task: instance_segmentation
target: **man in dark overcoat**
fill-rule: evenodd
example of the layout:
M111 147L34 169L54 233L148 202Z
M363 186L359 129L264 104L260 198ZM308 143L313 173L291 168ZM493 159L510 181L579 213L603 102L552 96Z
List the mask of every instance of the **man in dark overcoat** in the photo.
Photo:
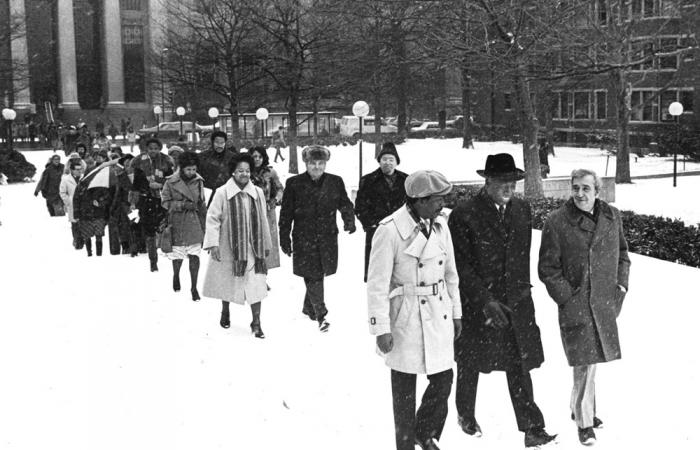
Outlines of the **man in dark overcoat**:
M593 428L598 428L603 422L595 416L595 389L594 378L597 364L621 358L616 319L620 312L628 287L630 264L627 244L624 237L621 216L618 210L599 199L600 181L594 171L579 169L572 172L571 179L572 197L561 207L550 214L543 228L538 267L539 276L558 307L559 323L562 342L569 365L573 367L574 381L570 405L573 418L577 423L580 442L585 445L594 444L596 437Z
M482 431L475 418L475 405L479 372L505 371L510 395L519 430L525 433L525 447L540 446L555 440L544 430L545 424L541 411L535 403L532 382L529 371L540 366L544 359L539 329L536 324L530 281L531 211L528 202L513 196L517 180L524 178L524 172L516 168L512 156L508 154L488 155L485 169L476 172L487 180L477 195L455 208L449 217L449 225L453 238L463 312L463 333L454 346L458 371L456 391L456 402L459 423L465 433L479 437Z
M227 136L225 132L218 130L210 134L211 148L199 154L199 173L204 179L204 187L210 189L211 193L208 201L208 205L213 198L216 189L224 185L230 177L228 170L228 165L231 159L236 153L236 147L226 148Z
M365 249L364 281L367 282L367 273L372 239L381 220L390 215L402 206L406 200L406 192L404 184L408 175L396 169L396 165L400 164L400 159L394 144L386 141L377 157L380 167L376 170L364 176L360 179L355 206L355 213L360 221L366 234Z
M342 177L325 172L326 163L330 157L330 151L323 146L313 145L303 149L302 157L307 169L305 173L291 177L287 181L283 196L279 222L280 246L283 252L289 256L293 255L293 274L304 278L306 293L302 312L312 320L318 321L320 331L325 333L330 325L326 319L327 311L324 298L324 277L336 273L338 258L338 230L336 222L336 212L340 211L344 224L344 230L350 233L355 232L353 205L348 197Z

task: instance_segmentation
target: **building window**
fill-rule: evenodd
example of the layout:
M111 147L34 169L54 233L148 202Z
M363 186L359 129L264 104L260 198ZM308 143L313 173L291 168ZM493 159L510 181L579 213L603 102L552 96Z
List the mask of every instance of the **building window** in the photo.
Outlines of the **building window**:
M590 92L580 92L574 92L574 119L590 119Z
M694 113L693 105L694 93L693 91L686 90L679 92L679 101L683 104L685 113Z
M664 70L676 70L678 67L678 56L676 53L675 55L661 56L658 59L658 65L659 69ZM678 38L662 38L659 42L659 52L664 53L669 53L674 52L678 50Z
M653 42L640 40L638 41L632 42L632 60L637 63L631 66L631 69L639 71L652 69L654 60L653 56L654 54L654 47Z
M601 25L607 25L608 21L608 0L598 0L595 2L596 10L596 15L597 23Z
M122 44L130 46L139 46L143 44L143 28L139 25L126 25L122 27Z
M504 109L507 111L512 110L512 102L511 93L506 92L505 94L504 92Z
M659 109L658 98L655 91L633 91L631 98L631 121L637 121L654 122L658 121L658 111Z
M142 3L141 0L120 0L120 9L123 11L141 11L142 7Z
M559 117L562 119L567 119L570 117L569 110L569 94L566 92L560 92L559 95L560 100L560 104Z
M603 120L607 119L607 91L595 91L595 119L599 120Z

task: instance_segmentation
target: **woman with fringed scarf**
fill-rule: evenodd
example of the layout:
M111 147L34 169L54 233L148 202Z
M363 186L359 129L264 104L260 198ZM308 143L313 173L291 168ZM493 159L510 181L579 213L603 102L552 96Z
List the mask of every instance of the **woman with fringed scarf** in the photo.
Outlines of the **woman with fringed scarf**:
M230 328L229 303L250 304L252 313L251 331L256 338L265 338L260 322L261 300L267 296L266 274L267 270L265 259L269 254L271 247L271 240L267 215L267 209L264 192L251 183L250 177L254 162L249 154L240 154L234 156L229 163L228 170L231 177L222 188L217 189L207 212L206 225L203 248L209 251L210 259L203 286L203 295L207 297L221 299L222 305L220 324L223 328Z

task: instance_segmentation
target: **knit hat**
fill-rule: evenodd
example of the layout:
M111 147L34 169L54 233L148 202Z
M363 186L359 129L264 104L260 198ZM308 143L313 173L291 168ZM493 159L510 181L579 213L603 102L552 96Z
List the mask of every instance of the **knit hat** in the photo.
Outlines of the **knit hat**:
M397 165L400 164L400 159L395 146L393 142L385 142L383 145L381 150L376 158L379 163L383 155L393 155L396 159Z
M406 196L413 198L421 198L428 197L432 195L445 195L451 192L453 186L444 175L436 171L428 170L420 170L408 176L405 181Z
M303 149L302 154L302 161L307 162L317 160L321 160L328 161L330 157L330 151L325 147L318 145L312 145Z
M168 155L171 156L172 156L177 153L184 153L184 149L179 146L175 145L171 146L170 146L168 150Z

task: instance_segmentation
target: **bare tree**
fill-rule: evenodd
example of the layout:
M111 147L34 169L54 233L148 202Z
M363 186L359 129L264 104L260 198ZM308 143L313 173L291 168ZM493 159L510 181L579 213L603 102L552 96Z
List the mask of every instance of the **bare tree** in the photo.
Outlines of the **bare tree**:
M29 68L27 62L19 60L16 56L12 54L12 43L18 39L24 39L26 36L26 26L24 18L17 15L11 15L6 24L0 23L0 104L11 107L14 103L14 98L17 93L27 88L29 83Z

